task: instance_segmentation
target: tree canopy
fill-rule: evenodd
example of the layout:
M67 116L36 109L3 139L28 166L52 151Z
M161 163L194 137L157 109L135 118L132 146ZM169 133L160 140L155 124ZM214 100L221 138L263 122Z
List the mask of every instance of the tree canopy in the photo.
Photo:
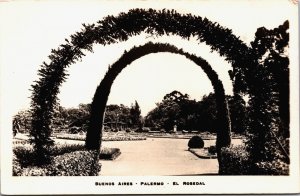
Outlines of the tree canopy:
M147 114L145 118L145 126L152 127L156 129L164 129L167 131L171 131L176 123L178 130L186 130L190 131L194 130L203 131L216 132L217 126L217 115L216 98L214 93L210 93L209 95L204 95L200 101L193 100L189 99L189 94L183 94L180 92L175 90L170 93L166 94L161 102L156 103L156 107ZM232 122L232 131L239 133L245 133L246 128L245 125L247 115L246 114L247 109L245 102L241 97L235 96L226 96L227 101L228 99L230 113Z

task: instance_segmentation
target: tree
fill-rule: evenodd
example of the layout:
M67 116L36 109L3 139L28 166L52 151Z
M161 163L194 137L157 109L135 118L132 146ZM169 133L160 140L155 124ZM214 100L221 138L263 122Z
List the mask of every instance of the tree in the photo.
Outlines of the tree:
M159 106L160 103L156 103L156 107L152 110L149 112L148 113L145 118L145 126L148 127L153 127L155 129L162 129L163 127L161 119L162 121L162 114L161 110Z
M16 115L13 116L13 132L16 133L18 132L23 133L28 133L31 127L31 121L32 119L30 110L21 110L23 111L19 111Z
M287 143L286 147L288 148L288 142L286 142L289 135L289 60L286 51L289 39L289 35L287 31L290 25L287 20L284 24L276 28L269 30L263 27L257 29L255 36L255 39L251 44L257 63L254 63L246 76L248 88L247 92L250 98L249 102L249 117L248 130L250 138L247 143L251 164L253 167L252 173L255 173L256 168L255 167L256 163L267 161L271 161L282 158L282 153L289 150L282 149L280 153L281 146L278 142L278 136L284 136L280 143ZM285 161L289 161L288 155L285 155Z
M215 94L211 93L207 96L205 94L200 102L199 101L200 107L198 113L199 113L200 121L201 131L205 131L216 132L217 126L217 111Z
M146 123L145 121L146 126L150 126L155 128L158 129L164 129L168 132L172 130L175 123L177 124L180 111L180 107L179 106L176 102L172 101L164 101L166 102L157 103L157 107L148 113L146 117L145 118Z
M187 94L183 94L180 92L176 90L175 90L170 93L165 95L163 99L163 103L164 101L167 102L174 102L178 104L182 104L189 99L189 95Z
M113 104L106 106L104 122L108 122L112 123L112 122L116 123L116 124L121 122L124 123L129 126L132 125L131 117L130 112L130 108L122 104L119 105Z
M165 95L162 101L162 105L164 110L162 111L164 114L163 118L165 119L164 126L165 130L172 130L175 124L176 124L177 128L180 129L184 129L186 125L186 116L187 114L186 109L188 108L189 96L188 94L183 94L180 92L176 90L175 90L170 93Z
M147 114L146 119L147 126L151 126L159 128L169 128L173 126L175 120L179 129L205 131L214 132L218 129L217 122L217 112L216 97L214 93L210 93L209 95L204 95L200 101L190 100L187 94L183 95L183 94L177 91L173 91L165 96L161 103L158 103L156 108L151 111ZM247 111L246 107L245 102L240 96L236 95L237 96L225 96L229 104L230 114L233 131L239 133L245 133L246 127L247 115Z
M213 119L217 118L215 115L216 111L215 107L215 102L211 105L212 103L204 98L205 100L201 103L194 100L189 100L189 96L187 94L183 94L178 91L174 91L165 95L161 103L157 103L157 107L148 113L146 117L146 123L155 127L162 128L168 131L172 129L175 124L177 125L178 129L193 130L197 129L197 130L201 129L212 130L211 128L206 128L216 123L212 123L210 119L213 118L207 116L211 114L214 115ZM204 106L214 107L214 109L207 110ZM211 124L204 129L205 123ZM208 103L204 103L206 101Z
M231 121L232 131L238 133L245 133L247 128L247 123L248 113L244 99L238 94L233 95L235 96L227 96L228 104L229 104L230 116Z
M177 91L174 91L170 93L165 95L161 103L156 103L157 107L148 113L148 114L145 119L146 119L146 123L147 125L151 125L155 127L160 129L164 129L168 131L172 130L176 122L176 124L180 124L182 123L182 119L180 117L181 110L180 105L185 98L184 99L185 96L181 94L181 93Z
M274 107L278 106L279 118L280 116L279 129L280 129L279 134L285 137L285 138L289 137L289 66L289 60L288 55L286 49L288 46L289 38L289 34L287 31L289 27L288 21L285 22L277 28L269 30L263 27L257 29L255 36L255 40L251 44L252 48L255 49L257 55L260 63L260 66L267 70L269 78L268 83L267 82L269 88L272 93L270 99L272 99L275 103ZM272 111L276 112L275 107Z
M135 104L131 106L130 111L130 116L131 122L133 127L141 127L142 123L141 122L142 117L141 116L141 110L139 105L137 101L135 101Z
M90 109L90 104L79 104L78 108L73 108L65 109L67 114L66 118L65 119L67 122L67 128L70 133L75 133L82 132L80 131L86 132L88 123L89 123Z

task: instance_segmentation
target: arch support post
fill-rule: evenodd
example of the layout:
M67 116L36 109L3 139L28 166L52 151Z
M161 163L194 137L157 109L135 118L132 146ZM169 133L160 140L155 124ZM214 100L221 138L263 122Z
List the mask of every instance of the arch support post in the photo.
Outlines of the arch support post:
M220 149L223 147L227 147L230 146L231 142L231 123L229 115L231 115L229 113L228 104L225 95L220 101L217 94L217 96L217 119L218 126L217 134L216 147Z
M90 118L89 126L87 132L85 144L86 148L90 150L100 150L102 138L102 132L105 113L105 110L108 98L110 91L111 85L107 79L103 79L100 85L98 86L96 91L91 105Z
M117 76L127 64L126 62L125 65L119 64L109 69L100 84L97 88L91 105L91 109L89 126L87 132L85 144L86 148L90 150L96 150L100 151L101 144L102 138L102 132L106 106L111 88L112 85ZM117 62L120 63L120 61Z
M222 171L223 166L222 165L222 156L221 149L224 147L229 147L231 143L231 125L229 109L227 100L225 96L225 92L222 84L220 80L215 87L219 90L215 90L216 98L217 112L217 116L218 122L217 120L218 126L216 144L217 155L218 159L219 167L219 174L223 174Z

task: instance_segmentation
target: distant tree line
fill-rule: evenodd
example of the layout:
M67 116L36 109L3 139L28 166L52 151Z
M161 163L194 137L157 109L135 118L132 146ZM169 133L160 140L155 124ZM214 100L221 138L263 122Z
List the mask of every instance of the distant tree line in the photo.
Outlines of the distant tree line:
M208 95L204 95L201 101L191 100L187 94L183 94L178 91L173 91L172 93L166 94L161 102L157 103L155 108L146 115L145 120L145 126L153 127L155 129L160 130L164 130L168 132L172 130L174 125L176 124L178 130L183 130L190 131L194 130L203 131L216 132L217 126L217 112L215 94L211 93ZM237 96L227 96L226 98L228 102L231 119L232 127L232 131L239 133L244 133L246 129L247 110L245 101L241 97L236 95Z
M86 132L89 121L90 113L90 104L79 104L78 108L65 108L61 106L56 106L54 110L54 117L51 122L50 127L55 132L63 132L73 133ZM136 100L134 105L133 103L130 108L122 104L118 105L107 105L106 109L105 122L122 122L126 124L130 128L137 128L141 126L142 122L141 112L140 107ZM20 133L28 133L31 127L32 114L31 114L30 110L24 110L17 113L13 118L13 131L15 136L17 132Z
M13 134L16 135L18 133L28 133L30 128L31 128L31 112L28 110L21 110L23 111L19 111L14 117L13 115L12 129L13 127Z
M164 96L162 102L156 103L156 107L147 114L144 119L141 115L141 110L137 101L129 107L122 104L119 105L115 104L107 105L106 107L104 123L124 123L129 128L135 129L144 127L149 127L153 130L165 131L168 132L172 130L174 125L176 124L178 130L183 130L190 131L194 130L203 131L216 132L217 126L216 122L217 118L217 114L215 94L204 95L200 101L190 99L188 94L182 94L181 92L174 90L174 91ZM61 106L56 106L54 111L54 117L51 123L51 127L55 133L63 131L70 133L86 132L89 121L90 109L90 104L79 104L78 108L65 108ZM247 115L248 110L245 102L241 97L236 95L237 96L226 96L228 102L232 126L232 130L237 133L244 133L246 129ZM18 132L25 133L29 131L31 124L31 115L30 110L24 110L15 115L13 119L13 127L14 133Z
M141 110L139 105L137 101L136 100L134 105L133 103L130 108L122 104L118 105L115 104L106 106L105 116L104 123L123 123L129 128L134 128L134 129L142 126L142 121Z

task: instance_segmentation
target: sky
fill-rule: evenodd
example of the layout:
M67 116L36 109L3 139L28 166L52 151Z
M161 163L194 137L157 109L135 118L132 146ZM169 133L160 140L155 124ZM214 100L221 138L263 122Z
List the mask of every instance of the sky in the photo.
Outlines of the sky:
M94 23L108 15L116 15L121 12L125 12L133 8L175 9L181 13L190 13L204 17L230 29L248 45L254 38L255 31L259 27L273 28L277 27L285 21L295 15L297 8L291 1L210 1L206 0L200 1L151 1L98 1L94 0L88 1L27 1L0 1L0 74L1 104L10 106L10 113L14 114L23 109L28 109L30 105L30 85L38 79L37 72L43 61L49 62L48 56L51 50L64 43L64 39L82 28L82 23L90 24ZM108 104L123 104L129 106L136 100L139 104L144 115L155 107L155 103L160 102L164 95L174 90L189 94L191 99L201 100L204 95L213 92L212 84L203 71L196 65L182 56L168 53L159 53L145 56L135 61L121 72L114 83L109 97ZM58 97L62 106L67 107L76 107L81 103L90 103L96 89L104 75L109 65L113 64L122 55L125 50L130 50L133 46L142 45L150 41L160 43L169 43L188 52L204 58L218 74L224 85L226 94L232 94L232 84L227 73L232 68L217 52L211 52L207 45L197 43L196 39L192 37L189 41L183 40L177 36L168 36L156 37L143 33L141 35L131 38L127 41L107 46L94 45L94 53L87 53L81 61L71 65L68 69L69 77L62 85Z

